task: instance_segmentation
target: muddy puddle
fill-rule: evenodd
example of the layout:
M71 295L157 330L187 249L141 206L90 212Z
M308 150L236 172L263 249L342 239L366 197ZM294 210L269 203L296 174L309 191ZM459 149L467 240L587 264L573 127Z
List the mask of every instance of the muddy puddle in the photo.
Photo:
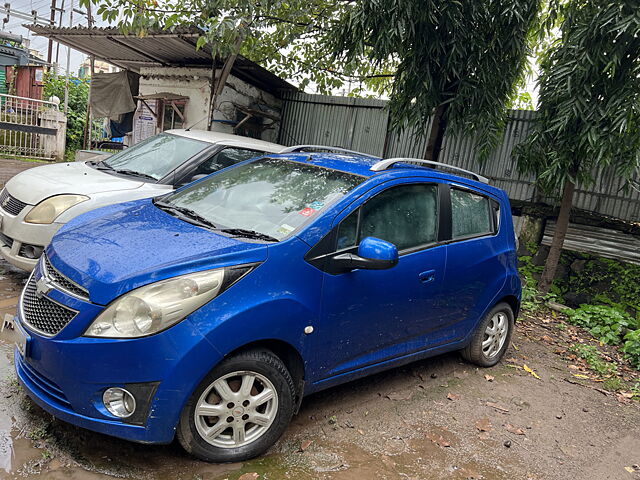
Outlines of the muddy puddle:
M17 383L13 369L13 345L8 342L4 331L0 343L0 445L0 479L36 478L89 480L107 478L136 478L165 480L176 479L217 478L241 468L241 465L211 465L195 461L185 455L177 445L159 446L138 445L79 429L54 419L27 398Z

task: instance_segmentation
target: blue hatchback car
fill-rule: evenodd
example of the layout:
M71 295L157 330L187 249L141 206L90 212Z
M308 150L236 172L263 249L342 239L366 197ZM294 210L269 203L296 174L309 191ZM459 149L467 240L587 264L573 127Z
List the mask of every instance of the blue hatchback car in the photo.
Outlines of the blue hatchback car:
M264 156L216 173L165 196L106 207L83 215L68 223L54 238L23 289L16 324L21 337L14 356L18 379L35 402L58 418L84 428L138 442L169 443L176 437L186 450L204 461L241 461L263 453L281 436L305 395L379 371L452 350L460 350L467 360L486 367L496 364L507 349L519 308L521 287L517 272L515 239L507 194L474 175L469 179L422 166L425 161L405 159L382 160L355 154L303 153Z

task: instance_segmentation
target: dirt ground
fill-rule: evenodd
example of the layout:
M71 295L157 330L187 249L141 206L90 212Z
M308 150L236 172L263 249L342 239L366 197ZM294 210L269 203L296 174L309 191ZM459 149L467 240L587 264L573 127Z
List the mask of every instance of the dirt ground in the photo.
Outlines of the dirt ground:
M17 384L12 364L12 345L0 340L0 479L34 478L91 480L108 478L221 480L292 479L477 479L500 480L556 479L631 480L640 478L640 403L624 395L606 392L566 350L570 342L586 341L576 329L549 314L520 320L510 351L498 366L481 370L463 362L456 353L418 362L307 397L284 437L264 457L240 464L212 465L191 459L175 444L163 446L138 445L76 428L52 418L29 400ZM26 276L0 262L0 318L13 311ZM624 369L620 370L631 384L639 377Z

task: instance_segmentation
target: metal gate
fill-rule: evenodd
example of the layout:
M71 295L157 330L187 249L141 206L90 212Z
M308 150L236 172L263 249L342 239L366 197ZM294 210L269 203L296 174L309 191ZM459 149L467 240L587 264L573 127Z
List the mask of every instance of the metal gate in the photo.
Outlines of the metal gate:
M0 155L44 159L53 159L54 151L46 146L46 137L56 136L58 132L55 122L49 121L48 112L58 112L58 105L52 102L4 94L0 94Z

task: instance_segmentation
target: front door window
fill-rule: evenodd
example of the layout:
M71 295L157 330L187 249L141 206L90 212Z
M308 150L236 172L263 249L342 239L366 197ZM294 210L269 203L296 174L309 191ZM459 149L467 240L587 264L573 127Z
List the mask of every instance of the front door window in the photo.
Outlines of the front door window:
M428 184L417 184L391 188L372 198L359 209L348 216L339 226L337 237L337 250L355 246L365 237L376 237L394 244L401 251L410 249L434 243L437 238L438 217L437 213L438 205L438 193L436 185Z

